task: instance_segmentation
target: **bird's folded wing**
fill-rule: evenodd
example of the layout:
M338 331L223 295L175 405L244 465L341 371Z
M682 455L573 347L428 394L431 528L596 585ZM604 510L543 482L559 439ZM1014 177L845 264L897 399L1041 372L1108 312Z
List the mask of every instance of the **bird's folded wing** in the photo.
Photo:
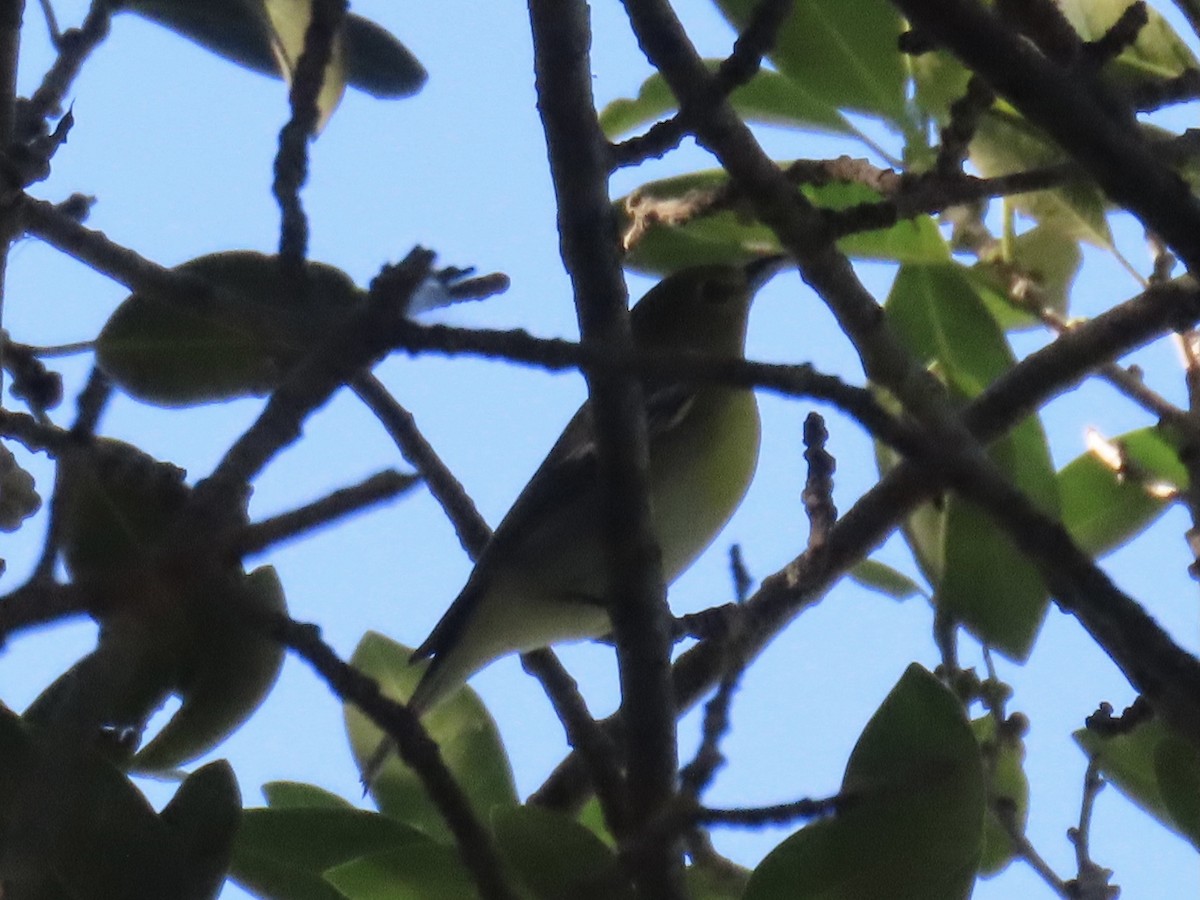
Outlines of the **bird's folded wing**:
M466 585L428 637L413 653L414 660L436 657L452 645L471 616L478 599L486 593L497 560L521 554L521 545L540 523L554 521L563 511L578 510L582 515L594 499L586 496L598 488L598 455L590 409L586 403L570 421L558 440L498 527L481 554ZM694 387L677 383L653 383L647 385L645 399L649 441L652 447L656 438L686 417L695 399Z

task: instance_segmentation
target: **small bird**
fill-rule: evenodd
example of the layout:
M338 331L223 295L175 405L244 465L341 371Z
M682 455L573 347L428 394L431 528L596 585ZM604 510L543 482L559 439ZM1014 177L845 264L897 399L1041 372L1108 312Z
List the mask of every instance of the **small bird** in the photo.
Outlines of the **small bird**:
M604 543L597 453L589 404L582 405L486 545L462 591L422 645L413 653L413 661L431 660L409 703L418 715L431 708L484 666L506 653L527 651L561 641L600 637L611 630L605 604L611 601ZM707 547L740 504L755 471L759 449L759 416L753 391L728 386L691 384L659 379L644 383L649 443L649 486L653 526L661 547L663 574L669 584ZM694 266L671 275L649 291L630 313L634 346L641 351L695 351L722 358L743 358L749 306L756 291L780 269L784 258L772 255L742 267L727 265Z

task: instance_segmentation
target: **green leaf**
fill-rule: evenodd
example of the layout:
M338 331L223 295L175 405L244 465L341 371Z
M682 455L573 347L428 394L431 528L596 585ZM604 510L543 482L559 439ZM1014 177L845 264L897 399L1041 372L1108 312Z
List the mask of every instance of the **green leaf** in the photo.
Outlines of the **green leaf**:
M427 72L407 47L383 27L362 17L350 13L346 15L343 27L347 69L346 73L349 85L378 99L396 99L410 96L418 92L427 80Z
M809 825L787 839L766 857L752 875L743 900L909 900L954 900L970 896L982 845L986 792L979 748L957 698L926 671L913 664L881 705L860 737L847 766L841 793L851 801L834 818Z
M1147 78L1166 79L1180 75L1187 69L1200 67L1199 63L1184 41L1153 6L1147 4L1145 10L1149 20L1139 31L1133 44L1124 49L1115 62L1116 73L1126 80L1140 76L1139 81ZM1102 37L1124 12L1129 5L1125 0L1059 0L1058 6L1084 41L1093 41Z
M260 0L266 12L272 50L278 61L280 70L290 86L304 50L306 35L312 16L313 0ZM325 69L322 84L317 96L318 121L316 127L318 132L322 129L340 102L346 88L346 66L344 42L340 32L334 37L329 61Z
M838 247L849 256L856 258L884 260L905 263L941 263L949 261L949 250L934 220L928 216L918 216L908 220L903 220L888 228L851 234L838 241ZM843 210L862 204L871 204L881 201L881 195L864 185L851 182L833 182L823 185L802 185L801 192L815 205L822 209Z
M976 393L1008 371L1014 365L1014 358L1003 335L987 313L967 277L965 268L955 263L950 265L905 266L899 271L885 306L887 316L898 338L918 360L937 367L958 388Z
M140 566L188 499L184 470L152 458L133 445L110 439L99 439L88 447L72 447L59 454L57 500L59 507L60 544L67 571L75 581L94 582L120 576L132 567Z
M949 107L966 94L970 73L955 57L943 50L934 50L908 58L915 86L915 100L919 108L941 125L949 121Z
M1044 226L1052 228L1065 238L1085 241L1107 250L1113 249L1112 236L1106 215L1107 207L1103 192L1094 183L1077 181L1058 188L1015 195L1006 199L1016 208ZM1060 163L1067 159L1064 153L1032 126L1013 115L991 113L981 117L975 136L970 145L970 159L984 177L994 177Z
M612 850L588 829L562 813L526 806L498 809L491 819L498 849L504 859L521 880L534 900L619 900L633 897L631 886L623 879L618 861Z
M54 729L30 727L6 709L0 708L0 830L5 836L0 863L5 875L5 893L18 897L160 897L215 898L222 884L240 812L240 800L229 764L220 761L204 767L185 780L160 817L124 775L90 747Z
M1120 546L1147 528L1166 510L1169 500L1160 493L1152 492L1140 479L1124 477L1090 451L1078 457L1062 469L1058 476L1059 492L1062 504L1062 520L1075 542L1088 554L1099 557ZM1122 448L1126 456L1141 473L1156 480L1161 488L1187 489L1187 473L1172 443L1161 429L1152 427L1127 433L1108 442Z
M694 863L684 870L689 900L741 900L751 875L750 870L730 863L723 865Z
M926 578L935 588L935 599L981 640L1020 660L1028 654L1048 606L1048 593L1036 569L980 508L952 493L936 504L925 504L906 520L905 535ZM933 366L946 378L954 395L972 398L1012 367L1015 361L1001 331L986 310L960 265L901 267L885 309L899 339L919 359ZM1037 417L1030 417L992 445L989 452L1002 471L1044 511L1057 514L1057 485L1045 436ZM897 459L889 449L879 448L880 465L888 469Z
M1048 309L1062 316L1067 316L1070 288L1080 268L1082 256L1078 242L1053 227L1039 225L1013 239L1007 258L979 262L968 271L979 295L1002 329L1012 330L1042 327L1040 318L1009 299L1015 288L1026 293L1042 309Z
M651 182L614 202L629 251L624 264L638 271L665 274L693 265L728 263L741 266L766 254L783 252L773 232L753 219L745 205L723 203L718 211L712 209L713 202L725 196L729 180L723 171L712 170ZM883 229L850 235L837 242L840 249L854 257L923 263L946 261L950 255L935 223L926 215ZM802 192L817 206L834 210L879 200L880 196L865 186L846 183L835 183L819 186L804 185Z
M1013 659L1024 660L1029 654L1048 607L1048 594L1037 571L984 511L970 502L951 496L946 502L944 550L945 568L935 594L936 602L948 610L983 642L1000 650Z
M262 900L348 900L347 895L337 889L320 875L267 860L248 856L235 859L235 870L230 873L230 879Z
M286 603L281 583L273 567L266 566L243 576L235 576L232 595L221 589L188 595L193 604L187 639L193 643L192 652L184 656L175 688L183 703L155 737L134 758L132 768L139 772L168 771L209 751L244 723L263 701L277 680L285 652L281 643L248 622L247 613L266 616L286 614Z
M1177 828L1196 848L1200 850L1200 751L1192 744L1176 738L1162 742L1156 749L1154 760L1155 773L1162 791L1164 803Z
M215 896L219 893L231 864L235 837L239 832L242 814L241 796L233 770L226 760L218 760L202 766L184 779L176 793L160 813L160 818L189 864L191 888L206 896Z
M117 11L127 10L165 27L229 60L261 74L280 78L279 63L272 50L271 39L260 12L243 0L120 0ZM350 86L381 99L392 99L410 96L421 89L428 74L410 51L383 27L352 13L345 16L343 29L346 63L346 77Z
M428 838L406 825L374 812L350 808L305 808L261 809L245 810L236 842L233 873L243 883L258 884L259 872L271 871L261 867L265 864L279 871L295 870L318 874L336 866L367 855L394 850L415 842L429 846Z
M854 134L854 128L833 106L814 98L795 81L770 70L760 70L751 80L733 91L728 98L735 110L747 121L843 134ZM655 74L642 83L636 98L616 100L608 104L600 114L600 126L611 140L666 117L677 109L675 97L660 74ZM707 60L706 65L714 71L719 64L719 60Z
M780 30L770 57L779 71L794 81L813 97L832 106L876 115L902 125L909 121L905 101L906 77L903 61L897 49L897 40L903 26L894 7L882 0L807 0L793 6L793 11ZM758 4L753 0L718 0L718 6L739 31L747 25Z
M422 722L439 746L444 761L463 788L477 813L485 819L494 808L517 805L517 797L508 760L496 726L477 696L470 689L464 689L423 716ZM450 840L444 821L426 795L419 778L392 752L370 786L371 795L383 813L421 830L439 840ZM368 632L361 640L350 661L359 670L377 680L386 696L404 700L410 696L424 667L409 665L412 650L374 632ZM383 739L383 733L353 706L345 705L343 714L356 763L361 773Z
M354 809L353 804L338 795L311 784L287 781L275 781L264 784L261 789L269 807L274 809L309 808L342 809Z
M972 721L972 729L982 748L985 765L989 799L984 831L984 847L979 866L980 873L989 876L1002 871L1015 857L1016 853L1007 830L996 817L994 807L997 802L1003 803L1012 811L1011 816L1023 832L1028 819L1029 785L1024 769L1025 749L1020 737L1007 733L998 739L995 717L986 716Z
M847 570L848 576L862 586L886 595L896 600L904 600L914 596L926 595L925 590L912 579L892 567L875 560L864 559Z
M205 560L203 547L187 558L169 540L189 497L181 471L118 441L101 440L60 453L60 515L62 552L73 581L89 595L89 611L101 626L97 648L46 689L26 713L32 720L72 727L81 736L106 728L141 730L152 713L173 692L183 703L153 741L137 757L133 765L143 771L161 771L198 757L219 743L253 712L273 686L283 659L283 646L252 624L247 612L268 616L285 612L283 589L273 569L265 567L246 575L234 562Z
M617 842L610 832L605 821L602 808L597 798L593 795L582 805L576 820L608 846L615 847Z
M184 406L266 394L286 377L290 368L361 308L365 296L345 273L333 267L311 262L307 265L308 284L298 297L279 268L277 257L246 251L229 251L200 257L179 266L176 271L208 281L215 289L212 316L202 317L181 304L133 294L118 307L101 331L96 343L97 364L122 390L143 401L166 406Z
M364 857L334 868L326 873L326 879L352 900L461 900L477 897L474 881L462 864L455 848L426 842L410 844L398 850Z
M1130 733L1106 736L1089 729L1078 729L1073 736L1082 749L1095 758L1103 775L1131 800L1163 824L1200 848L1200 757L1195 748L1157 718L1137 725Z

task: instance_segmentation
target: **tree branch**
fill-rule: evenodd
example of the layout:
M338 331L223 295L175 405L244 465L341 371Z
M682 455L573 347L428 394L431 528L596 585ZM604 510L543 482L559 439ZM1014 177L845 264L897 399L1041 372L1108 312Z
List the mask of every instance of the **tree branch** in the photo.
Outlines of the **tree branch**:
M675 795L678 762L670 668L672 634L659 548L651 524L647 481L648 441L641 387L633 378L586 372L599 456L610 592L607 605L614 629L620 673L632 829L648 823ZM557 203L561 253L573 285L582 339L622 349L631 346L626 290L622 274L616 219L607 189L609 149L598 122L591 91L589 10L584 0L529 0L539 109L545 131ZM677 841L639 859L631 874L641 896L661 900L684 897L682 849Z

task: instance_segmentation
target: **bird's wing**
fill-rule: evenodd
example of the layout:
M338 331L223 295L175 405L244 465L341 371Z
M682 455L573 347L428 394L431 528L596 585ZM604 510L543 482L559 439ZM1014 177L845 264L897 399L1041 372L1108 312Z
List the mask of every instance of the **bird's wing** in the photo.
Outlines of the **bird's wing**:
M447 650L470 618L478 599L485 593L492 575L493 561L512 551L538 524L555 518L555 514L570 509L587 510L586 493L595 489L598 479L598 456L590 407L586 402L572 418L547 456L499 525L478 559L466 585L424 642L413 653L414 660L436 657ZM691 409L695 396L694 387L677 383L651 383L646 386L645 400L649 439L676 425Z

